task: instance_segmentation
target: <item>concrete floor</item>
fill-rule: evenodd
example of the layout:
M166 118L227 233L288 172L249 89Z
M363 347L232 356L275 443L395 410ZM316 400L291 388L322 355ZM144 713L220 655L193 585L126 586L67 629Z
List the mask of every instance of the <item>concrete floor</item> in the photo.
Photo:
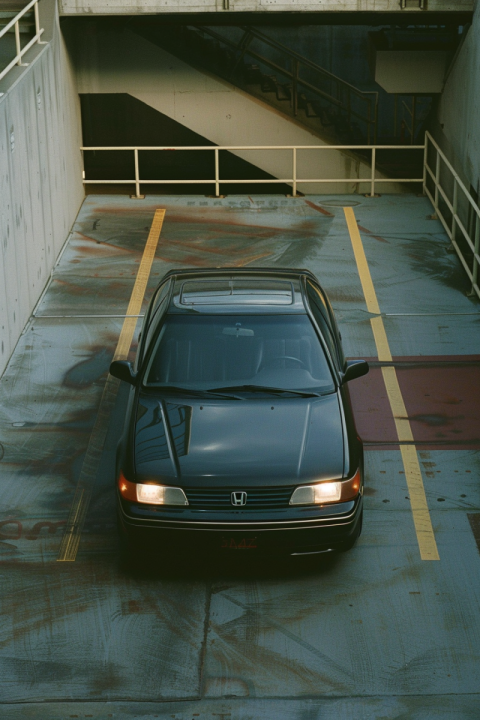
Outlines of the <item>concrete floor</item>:
M467 296L468 283L426 198L411 196L313 196L294 200L279 196L229 197L219 200L200 197L149 197L140 201L105 195L87 197L48 288L0 381L0 574L2 578L0 640L0 718L116 718L349 720L386 719L478 719L480 715L480 369L480 303ZM372 359L371 374L350 384L359 431L366 443L365 529L357 546L349 553L310 562L181 562L162 556L132 571L120 565L114 519L113 460L126 394L121 386L113 411L76 562L56 562L66 520L153 214L158 206L167 210L145 301L163 274L172 267L235 265L307 267L318 275L336 310L347 356ZM342 207L354 207L416 444L440 562L421 561L403 469L361 286Z

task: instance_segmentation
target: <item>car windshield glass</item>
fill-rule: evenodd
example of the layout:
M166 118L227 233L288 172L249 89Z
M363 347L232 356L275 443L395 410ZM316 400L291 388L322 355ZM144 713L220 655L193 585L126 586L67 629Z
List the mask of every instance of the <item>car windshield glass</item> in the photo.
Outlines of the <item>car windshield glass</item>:
M188 389L205 390L221 388L225 393L229 386L255 385L288 390L308 390L321 393L333 391L335 385L322 346L307 315L184 315L172 314L167 315L144 376L144 385L148 387L176 386Z

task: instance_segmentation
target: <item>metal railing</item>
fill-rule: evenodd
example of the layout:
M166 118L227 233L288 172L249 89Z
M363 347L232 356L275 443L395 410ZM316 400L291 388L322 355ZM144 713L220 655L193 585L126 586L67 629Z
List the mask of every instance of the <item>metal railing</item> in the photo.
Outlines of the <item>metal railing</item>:
M87 179L83 170L83 184L116 184L135 185L135 198L141 198L141 186L146 184L165 185L215 185L215 196L220 196L220 186L230 184L286 184L292 186L292 197L298 197L297 186L305 183L322 184L345 183L359 185L365 184L370 186L370 196L374 198L376 185L384 183L421 183L424 191L430 200L472 284L471 295L476 294L480 299L480 289L478 283L478 274L480 259L480 209L477 203L431 135L427 131L424 145L391 145L279 146L111 146L80 147L83 152L119 151L134 152L134 177L127 179ZM177 151L208 152L213 154L214 164L214 177L203 179L145 179L141 177L139 153L143 151L157 151L162 152ZM325 152L329 150L362 151L370 152L371 168L369 176L353 178L305 178L298 174L298 151L316 151ZM291 176L282 178L246 179L221 178L220 169L220 155L222 151L232 152L249 151L266 151L275 153L286 151L291 152ZM376 178L378 150L400 150L424 150L423 177L413 178Z
M16 55L12 61L0 73L0 79L1 81L15 65L22 66L28 65L28 63L23 63L22 58L26 53L35 43L42 44L47 44L40 39L45 30L40 27L38 5L39 0L32 0L29 4L12 19L0 32L0 39L13 28L15 35ZM19 22L32 8L34 9L35 29L35 35L23 48L21 47Z
M285 77L291 86L291 103L294 115L298 114L300 87L328 103L344 114L348 124L355 118L365 123L367 131L367 142L375 144L377 137L378 111L378 92L361 90L256 29L249 27L242 27L244 34L239 42L233 41L214 30L201 26L194 29L211 37L238 53L233 70L233 73L245 56L251 57ZM280 65L272 59L256 51L252 46L254 40L279 52L284 61L290 64L289 68ZM301 76L301 70L308 72L310 76L316 77L316 82ZM359 106L355 109L355 100Z
M429 197L437 216L440 220L472 284L471 295L476 294L480 299L480 291L478 283L478 271L480 259L479 253L480 245L480 208L445 155L428 131L425 138L424 181L423 185L425 194Z
M84 170L83 184L126 184L135 185L137 198L141 197L141 185L150 184L161 184L165 185L174 184L210 184L215 186L215 195L220 196L220 185L231 184L286 184L292 186L292 195L297 197L297 185L306 183L325 184L339 183L360 184L366 184L370 186L370 196L375 197L375 188L378 183L424 183L424 176L416 178L380 178L376 176L378 150L424 150L424 145L375 146L367 145L358 145L290 146L160 146L81 147L82 152L101 151L129 151L134 153L135 178L118 180L98 179L86 179ZM194 151L211 152L214 156L214 177L205 179L142 179L140 173L140 159L138 154L143 151L157 151L161 152L176 151ZM368 151L370 155L371 168L369 176L365 177L335 178L304 178L298 174L297 159L298 152L304 150L325 152L331 150L356 151ZM220 155L222 151L234 152L243 151L268 151L276 153L280 151L291 151L291 176L282 178L248 179L231 179L222 178L220 172Z

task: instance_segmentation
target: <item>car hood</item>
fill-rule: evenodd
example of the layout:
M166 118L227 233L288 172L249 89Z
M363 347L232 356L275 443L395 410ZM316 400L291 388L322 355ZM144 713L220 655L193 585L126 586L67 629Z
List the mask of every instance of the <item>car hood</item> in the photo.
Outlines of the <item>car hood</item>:
M241 401L201 399L185 403L166 401L150 396L140 396L135 427L135 451L136 481L141 482L152 480L185 487L205 487L211 484L234 488L240 480L245 485L279 486L342 477L344 470L344 441L338 394L334 393L320 398L258 398Z

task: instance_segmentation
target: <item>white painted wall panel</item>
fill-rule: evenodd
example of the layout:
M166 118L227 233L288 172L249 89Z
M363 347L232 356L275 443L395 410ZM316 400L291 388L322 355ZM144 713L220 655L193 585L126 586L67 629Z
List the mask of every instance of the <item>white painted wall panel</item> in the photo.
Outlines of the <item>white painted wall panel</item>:
M50 272L78 211L84 195L81 179L82 166L80 153L81 135L79 102L69 61L59 27L53 0L43 0L42 22L48 44L34 49L28 59L31 63L27 68L16 69L1 82L0 91L4 93L0 98L0 235L1 239L0 272L0 375L4 369L23 329L48 280Z
M375 68L375 81L389 93L410 94L431 94L441 93L443 89L446 66L449 53L441 51L387 50L389 51L376 51Z

